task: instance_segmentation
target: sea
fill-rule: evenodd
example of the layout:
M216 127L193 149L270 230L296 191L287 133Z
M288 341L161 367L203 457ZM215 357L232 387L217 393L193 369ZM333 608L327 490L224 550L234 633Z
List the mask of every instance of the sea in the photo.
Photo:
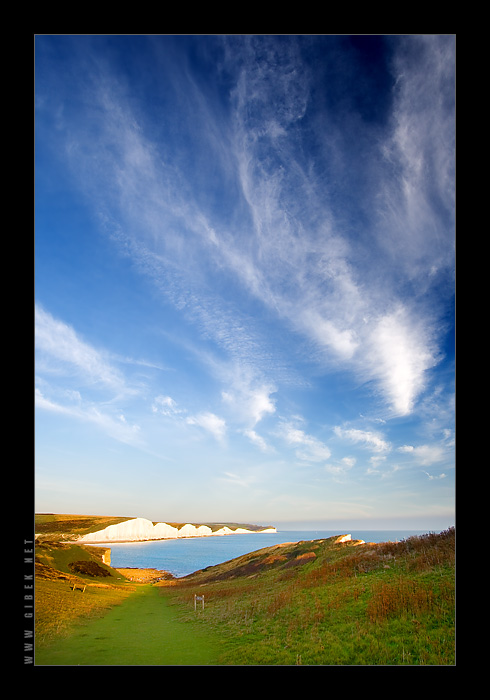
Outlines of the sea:
M326 538L347 533L329 530L286 530L273 533L236 534L221 536L198 537L139 542L115 543L108 543L104 545L95 545L111 549L111 567L116 568L149 568L166 571L179 578L209 566L213 566L260 549L282 543ZM353 538L376 543L390 541L394 542L428 533L421 530L353 530L348 532Z

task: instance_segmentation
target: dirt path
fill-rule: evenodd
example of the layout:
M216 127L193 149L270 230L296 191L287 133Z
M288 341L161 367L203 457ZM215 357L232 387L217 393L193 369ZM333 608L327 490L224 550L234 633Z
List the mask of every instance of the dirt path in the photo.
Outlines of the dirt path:
M102 618L90 621L76 628L73 634L38 652L35 659L35 665L97 665L118 665L133 666L156 665L216 665L218 660L219 641L203 629L198 623L180 621L178 610L169 604L160 587L148 585L140 585L133 594L122 603L114 607Z

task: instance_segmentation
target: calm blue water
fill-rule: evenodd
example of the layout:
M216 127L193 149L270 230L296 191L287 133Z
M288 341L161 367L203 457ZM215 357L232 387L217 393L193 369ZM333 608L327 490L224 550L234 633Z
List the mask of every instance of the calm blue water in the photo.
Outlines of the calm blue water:
M211 537L166 540L132 543L120 543L103 545L111 549L111 566L115 568L153 568L167 571L179 578L211 565L216 565L250 552L280 543L325 538L346 533L336 531L316 530L314 531L282 531L275 533L245 534ZM399 541L415 535L425 534L426 531L402 530L355 531L351 530L352 539L361 539L367 542Z

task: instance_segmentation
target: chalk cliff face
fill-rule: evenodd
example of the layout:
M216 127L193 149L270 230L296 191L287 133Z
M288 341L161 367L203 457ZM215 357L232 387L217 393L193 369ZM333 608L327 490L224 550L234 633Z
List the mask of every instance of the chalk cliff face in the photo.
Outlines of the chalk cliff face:
M102 530L87 534L78 539L78 542L106 542L139 541L193 537L220 536L235 534L253 534L257 532L276 532L276 528L269 528L259 531L253 531L241 528L233 530L225 526L214 532L208 526L202 525L197 527L191 524L186 524L180 528L176 528L166 523L158 523L154 524L145 518L136 518L118 524L109 526Z

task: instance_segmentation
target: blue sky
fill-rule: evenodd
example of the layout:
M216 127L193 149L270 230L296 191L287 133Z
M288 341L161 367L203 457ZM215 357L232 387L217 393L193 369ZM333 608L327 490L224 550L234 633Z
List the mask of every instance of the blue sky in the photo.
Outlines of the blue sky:
M291 521L335 527L439 529L455 524L454 417L455 161L455 38L443 35L387 36L60 36L35 37L35 490L37 511L137 516L164 521L230 521L279 525Z

